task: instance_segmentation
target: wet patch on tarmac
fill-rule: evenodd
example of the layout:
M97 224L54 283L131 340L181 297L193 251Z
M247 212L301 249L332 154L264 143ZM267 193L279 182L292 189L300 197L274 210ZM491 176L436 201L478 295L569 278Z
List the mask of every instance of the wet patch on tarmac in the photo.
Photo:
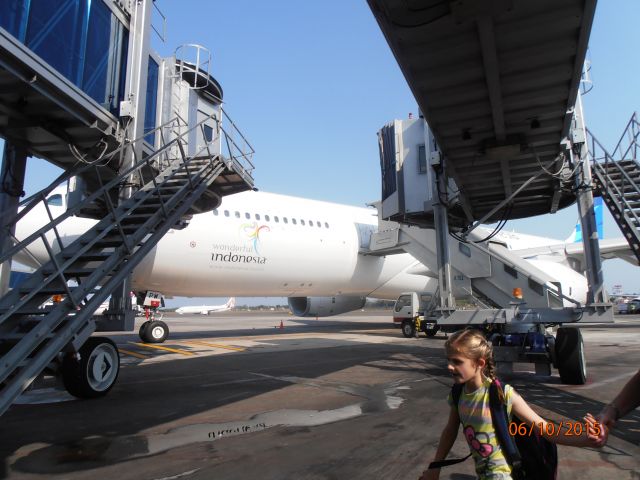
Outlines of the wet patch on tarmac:
M12 465L12 469L28 473L47 474L66 473L91 469L144 457L153 456L172 449L195 443L220 440L228 437L252 433L275 427L285 427L299 430L355 418L364 414L382 412L399 408L404 401L398 392L410 390L410 380L400 380L379 385L363 385L289 376L275 377L255 373L254 375L290 383L324 389L330 389L357 397L362 401L339 408L328 410L311 410L283 409L261 413L253 416L247 421L239 421L220 423L205 423L182 426L160 434L134 435L115 437L90 437L67 443L42 446L28 445L17 451L13 458L18 457Z

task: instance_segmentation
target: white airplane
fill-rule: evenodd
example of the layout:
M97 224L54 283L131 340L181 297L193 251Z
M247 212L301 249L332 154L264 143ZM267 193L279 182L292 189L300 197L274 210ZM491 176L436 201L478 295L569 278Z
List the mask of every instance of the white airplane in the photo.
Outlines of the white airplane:
M221 312L231 310L235 307L235 297L231 297L225 304L217 305L186 306L181 307L176 309L175 312L181 315L184 314L197 314L208 315L213 312Z
M194 215L187 227L181 230L170 230L132 273L132 289L137 292L154 291L169 297L271 296L288 297L291 311L297 316L328 316L361 309L367 297L382 299L395 299L404 291L435 292L437 285L436 275L408 253L384 256L365 255L362 251L369 247L370 234L378 229L377 210L261 192L249 191L225 197L221 206L212 212ZM557 279L576 301L586 302L587 279L573 268L582 255L582 244L503 231L493 239ZM16 237L23 238L49 221L44 204L35 208L17 224ZM70 243L90 228L97 221L73 216L59 225L64 243ZM601 254L606 258L617 256L633 262L628 244L622 239L601 242ZM62 214L67 206L63 189L50 193L47 200L53 216ZM47 259L46 248L39 242L30 247L30 253L42 263ZM17 260L32 267L37 267L29 256L23 256Z

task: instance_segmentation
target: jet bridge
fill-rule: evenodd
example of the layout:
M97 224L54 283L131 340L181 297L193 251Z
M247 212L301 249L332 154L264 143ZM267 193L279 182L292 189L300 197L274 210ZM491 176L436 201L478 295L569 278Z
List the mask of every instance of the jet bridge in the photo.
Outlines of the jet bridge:
M419 106L421 120L395 121L378 132L382 178L381 221L393 220L404 225L374 234L368 254L388 254L400 250L411 252L439 279L438 297L433 310L424 314L426 320L448 329L471 324L491 332L499 362L535 361L537 371L547 372L551 364L558 366L564 382L583 383L586 378L582 340L578 329L560 329L557 337L559 348L553 346L555 339L545 333L545 326L582 321L612 321L611 305L605 302L593 204L593 186L579 92L582 70L595 9L595 0L541 0L443 1L367 0ZM556 280L488 239L478 239L476 228L485 223L504 224L507 220L554 212L577 201L581 219L588 291L585 305L571 299ZM479 308L465 311L456 309L455 296L471 298Z
M200 45L180 46L172 57L162 58L151 49L151 33L165 30L151 24L154 1L131 2L71 0L60 10L58 3L11 0L0 3L0 127L5 143L0 194L0 264L0 415L46 368L60 375L68 392L87 399L104 395L114 386L119 371L119 351L110 339L90 336L100 330L133 330L134 313L131 309L128 282L130 274L170 228L183 228L193 214L216 209L223 196L253 188L252 147L222 108L223 90L210 74L211 54ZM47 187L21 202L27 155L39 156L65 170ZM48 214L50 222L16 238L16 224L35 210ZM61 234L62 223L86 216L98 221L78 239ZM7 291L11 261L24 260L35 269L19 286ZM47 201L50 191L67 187L67 211L55 217ZM155 330L168 331L162 322L152 320L141 329L142 337ZM92 316L101 303L111 295L111 304L105 317ZM47 251L48 259L42 263L31 251L36 248ZM61 301L51 304L52 295Z
M596 4L596 0L495 0L479 2L475 0L428 0L417 2L402 0L368 0L371 9L405 77L442 153L447 158L446 173L456 184L458 197L449 210L449 224L463 227L475 221L498 222L508 207L509 218L520 218L554 212L575 202L571 179L540 174L543 168L554 172L562 166L559 156L566 154L562 142L569 134ZM509 199L509 206L493 211L504 199Z

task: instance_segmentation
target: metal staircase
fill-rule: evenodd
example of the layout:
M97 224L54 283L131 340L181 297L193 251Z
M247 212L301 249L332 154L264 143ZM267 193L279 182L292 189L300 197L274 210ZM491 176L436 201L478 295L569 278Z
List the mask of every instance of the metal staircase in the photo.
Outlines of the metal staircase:
M516 255L500 244L489 242L482 242L478 233L473 232L466 243L450 236L448 240L453 281L452 285L454 297L466 299L486 309L488 304L498 308L506 308L514 302L513 290L518 287L530 307L562 307L565 299L570 304L577 303L562 292L556 279ZM372 234L369 249L360 252L369 255L385 255L407 251L433 272L437 272L436 243L434 230L396 224L394 228ZM394 223L385 221L385 225L388 229Z
M640 165L638 157L640 146L638 142L640 135L640 124L634 112L618 144L611 155L592 134L588 131L589 148L592 159L592 169L594 181L599 195L603 197L604 201L628 242L635 255L640 263Z
M191 213L194 203L221 178L222 173L232 168L243 178L251 174L240 165L242 159L209 153L206 146L191 157L184 155L189 129L165 143L151 155L139 161L109 182L102 184L99 161L72 172L76 175L92 170L102 187L55 219L49 211L50 222L20 241L0 257L0 263L37 246L46 248L50 259L23 282L0 299L0 413L1 415L47 366L63 363L63 357L76 354L96 328L93 312L131 272L167 231ZM65 242L59 231L60 224L80 212L90 210L97 204L101 210L106 206L108 214L73 242ZM20 212L18 220L43 203L48 208L45 198L50 191L67 180L71 172L61 176L56 182L39 194L28 200ZM120 185L134 177L140 186L130 198L117 204L113 199ZM64 295L62 301L49 307L45 306L52 295ZM122 147L109 155L120 155L130 144ZM171 151L182 152L176 157L171 158ZM192 128L201 128L203 121ZM157 130L168 128L167 123Z

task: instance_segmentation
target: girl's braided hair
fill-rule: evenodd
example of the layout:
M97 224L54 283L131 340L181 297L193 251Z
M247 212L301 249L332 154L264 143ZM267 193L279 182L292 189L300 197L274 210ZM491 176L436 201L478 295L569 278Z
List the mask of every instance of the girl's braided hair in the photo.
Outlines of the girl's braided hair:
M485 360L485 366L482 373L487 377L493 380L496 378L496 366L494 361L492 344L486 338L480 330L469 328L457 331L449 337L445 343L445 348L447 353L458 353L477 362L481 358Z

